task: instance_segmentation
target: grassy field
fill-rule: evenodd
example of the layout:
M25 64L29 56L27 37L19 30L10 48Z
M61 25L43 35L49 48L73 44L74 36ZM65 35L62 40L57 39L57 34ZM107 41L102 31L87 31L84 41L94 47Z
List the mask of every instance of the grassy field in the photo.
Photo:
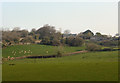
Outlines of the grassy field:
M1 80L6 81L117 81L118 79L118 51L112 51L110 52L92 52L77 54L70 56L66 56L58 58L37 59L25 59L9 61L3 63L2 67L3 79ZM11 66L10 63L14 63L16 65ZM23 46L19 47L22 48L22 47ZM12 46L11 48L13 48ZM40 50L39 48L38 50ZM74 51L73 49L72 51ZM28 47L29 49L29 46ZM52 50L52 47L51 48Z
M2 57L9 57L7 56L16 57L30 55L49 55L56 54L58 50L62 50L63 53L75 52L78 51L83 50L86 48L84 46L80 47L67 47L69 46L63 47L51 46L43 45L39 45L33 44L35 45L18 45L12 46L5 48L2 49Z

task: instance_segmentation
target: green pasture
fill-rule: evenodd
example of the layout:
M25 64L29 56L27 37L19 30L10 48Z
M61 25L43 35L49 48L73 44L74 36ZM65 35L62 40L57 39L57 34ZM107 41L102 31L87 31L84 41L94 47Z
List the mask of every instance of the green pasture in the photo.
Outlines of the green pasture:
M8 57L8 56L12 57L16 57L30 55L51 55L56 54L58 50L60 50L64 53L74 52L82 50L86 49L85 48L84 46L80 47L71 47L67 46L63 47L52 46L44 45L38 45L34 44L32 45L16 45L5 48L2 49L2 57Z
M3 62L2 69L2 80L5 81L117 81L118 79L118 51L110 51L106 52L92 52L77 54L69 56L66 56L58 58L54 58L32 59L23 59L19 60L7 61ZM35 54L39 54L39 53L43 54L45 54L40 51L41 52L37 52L39 50L43 50L44 53L47 50L43 49L33 49L33 53ZM77 48L75 49L69 48L65 51L68 52L68 49L70 49L69 53L70 52L78 50ZM28 48L33 46L28 45L28 47L26 46L22 49L29 49L31 48ZM33 48L40 48L41 46L34 45ZM53 49L51 46L45 49L49 50L48 49L50 50ZM11 53L7 50L3 50L3 52L7 51L7 52ZM17 49L21 49L23 47L21 46ZM13 46L14 47L8 47L12 49L15 47ZM3 53L7 55L10 55L7 53ZM14 65L8 65L10 64L16 64ZM51 54L53 53L55 52L51 52ZM65 49L68 47L64 48ZM35 53L36 51L37 53ZM52 49L49 49L50 48Z

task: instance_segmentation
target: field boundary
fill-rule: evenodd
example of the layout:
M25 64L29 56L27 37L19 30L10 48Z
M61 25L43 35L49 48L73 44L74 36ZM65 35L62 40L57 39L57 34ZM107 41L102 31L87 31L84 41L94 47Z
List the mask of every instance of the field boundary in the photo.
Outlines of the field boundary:
M54 55L44 56L39 55L37 56L32 55L28 55L26 56L16 57L12 58L14 57L8 58L2 58L3 61L13 60L17 60L27 58L54 58L58 56ZM85 53L89 51L84 50L82 51L78 51L70 53L67 53L62 56L67 56L76 54Z

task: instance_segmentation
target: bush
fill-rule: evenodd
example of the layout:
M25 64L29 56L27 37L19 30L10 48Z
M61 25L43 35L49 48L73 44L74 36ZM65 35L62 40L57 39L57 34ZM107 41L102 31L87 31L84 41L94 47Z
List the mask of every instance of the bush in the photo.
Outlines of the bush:
M57 53L57 57L62 57L62 52L58 51Z
M87 44L86 49L86 50L91 51L100 51L101 50L101 46L91 43L89 44Z
M56 46L54 49L55 53L56 51L56 56L58 57L62 57L64 53L64 48L61 44L60 46Z
M110 48L106 48L102 49L102 51L112 51L114 49Z
M101 50L104 51L116 51L120 49L118 48L116 48L108 47Z

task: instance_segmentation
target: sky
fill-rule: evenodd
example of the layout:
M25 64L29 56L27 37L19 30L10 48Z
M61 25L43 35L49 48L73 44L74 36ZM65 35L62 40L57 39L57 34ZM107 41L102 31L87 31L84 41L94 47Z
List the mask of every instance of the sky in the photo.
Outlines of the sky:
M19 27L22 29L26 29L30 31L32 28L36 28L37 29L41 27L46 24L49 24L53 26L58 30L61 29L62 32L64 32L64 30L68 29L72 32L70 33L79 33L88 30L88 29L94 32L100 32L103 34L112 35L116 35L114 34L118 33L118 3L116 2L3 2L1 8L2 6L2 27L5 28L13 29L15 27Z

